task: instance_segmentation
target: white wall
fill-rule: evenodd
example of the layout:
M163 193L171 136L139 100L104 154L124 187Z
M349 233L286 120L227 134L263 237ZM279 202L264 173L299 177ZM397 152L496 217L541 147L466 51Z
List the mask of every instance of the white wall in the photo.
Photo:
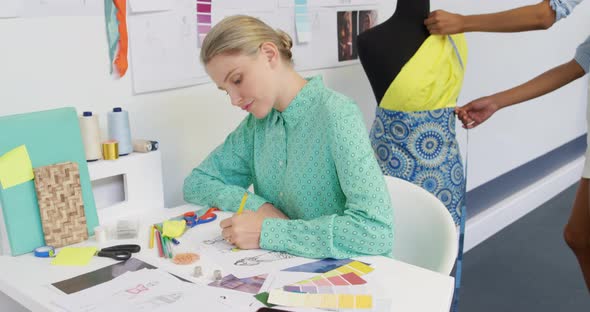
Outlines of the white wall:
M52 17L32 19L0 19L0 116L74 105L78 111L91 110L100 114L102 127L106 127L106 112L115 106L122 106L130 112L133 137L159 140L162 154L166 206L182 204L182 185L184 177L234 128L245 115L231 106L225 95L210 84L163 92L133 96L129 74L121 80L112 80L108 73L108 57L104 21L103 17ZM500 113L485 125L471 133L469 148L470 158L469 187L473 188L554 148L585 132L584 114L586 99L585 82L580 81L551 95L526 105ZM590 4L583 3L576 14L549 31L519 35L471 34L467 37L471 48L465 87L461 96L461 102L519 83L548 68L571 58L575 47L590 31ZM375 101L361 66L354 66L310 72L304 74L322 74L327 85L352 97L360 104L369 127L372 120ZM535 1L515 1L501 5L495 1L446 0L433 2L433 7L451 8L464 13L490 11ZM395 5L395 1L380 5L381 21L393 12Z

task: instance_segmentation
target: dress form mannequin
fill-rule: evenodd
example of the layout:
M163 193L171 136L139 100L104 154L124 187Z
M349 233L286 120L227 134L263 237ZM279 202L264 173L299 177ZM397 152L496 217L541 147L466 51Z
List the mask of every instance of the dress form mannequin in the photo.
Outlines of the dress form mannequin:
M428 17L430 10L430 0L398 0L395 13L386 21L358 35L357 43L359 58L368 78L378 104L391 83L406 63L415 53L430 34L424 24L424 19Z
M464 229L465 219L465 179L462 160L455 134L455 119L454 110L464 77L467 52L467 45L463 34L448 36L431 36L423 22L430 12L429 0L398 0L395 13L385 22L360 34L357 39L358 55L377 101L376 116L370 132L371 143L383 174L412 182L433 194L446 206L455 223ZM461 242L457 262L455 297L451 311L456 312L463 246Z

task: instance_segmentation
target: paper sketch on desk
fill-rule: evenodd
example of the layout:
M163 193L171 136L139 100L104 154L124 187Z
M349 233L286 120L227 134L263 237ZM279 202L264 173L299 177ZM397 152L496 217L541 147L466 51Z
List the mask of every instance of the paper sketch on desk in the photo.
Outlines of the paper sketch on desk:
M231 274L230 274L222 278L223 279L219 281L215 281L207 285L210 286L224 288L248 293L253 294L258 294L268 275L266 274L240 279Z
M200 309L207 311L221 311L230 309L239 311L245 307L251 310L255 303L251 295L244 297L239 293L224 289L223 290L206 286L183 283L162 270L142 270L135 272L128 272L110 281L74 294L60 297L52 302L54 306L64 311L130 311L134 312L153 311L192 311L198 303Z
M248 257L241 258L234 262L234 265L239 266L256 266L266 262L273 262L282 260L287 259L296 258L293 255L283 252L270 251L256 256Z
M239 278L244 278L268 273L272 271L299 265L311 261L308 259L299 257L283 252L272 251L259 249L245 250L241 250L238 252L232 252L232 249L236 247L226 242L216 234L210 238L205 238L201 242L201 255L210 259L222 268L223 275L232 274Z
M207 247L214 248L221 253L228 253L233 251L231 250L235 248L235 246L225 241L222 236L218 236L216 237L211 239L203 240L202 243Z

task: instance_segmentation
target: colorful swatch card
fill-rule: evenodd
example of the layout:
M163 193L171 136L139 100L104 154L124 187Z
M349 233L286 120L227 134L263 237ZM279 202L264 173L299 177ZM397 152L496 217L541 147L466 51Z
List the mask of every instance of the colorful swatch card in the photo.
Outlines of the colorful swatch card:
M350 259L334 259L329 258L307 263L285 269L281 271L296 272L323 273L333 270L337 268L345 265L355 260Z
M197 23L198 43L198 47L201 47L204 39L207 34L210 30L212 21L211 22L212 3L211 5L212 0L196 0Z
M296 307L301 307L331 309L372 309L373 305L373 299L371 295L360 295L338 294L311 294L291 292L287 292L279 289L275 289L270 292L268 302L277 305Z
M297 41L299 44L304 43L311 41L311 36L312 36L311 32L310 17L308 10L307 0L295 0L295 20L297 37Z
M335 288L340 288L348 286L363 285L367 283L367 282L355 273L351 272L343 275L327 277L322 276L318 277L309 280L305 283L300 282L294 285L287 285L283 287L283 290L292 292L309 293L343 293Z
M295 283L295 285L301 285L312 284L317 285L317 283L322 283L325 285L333 285L330 281L326 282L325 280L331 277L340 276L350 273L354 273L359 279L361 276L371 272L375 269L361 262L357 261L354 261L330 271L307 280L305 280ZM316 283L313 282L316 281Z

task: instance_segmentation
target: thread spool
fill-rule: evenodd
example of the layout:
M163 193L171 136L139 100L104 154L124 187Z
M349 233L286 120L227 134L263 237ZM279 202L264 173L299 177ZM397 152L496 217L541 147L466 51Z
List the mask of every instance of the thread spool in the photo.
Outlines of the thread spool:
M137 140L133 140L133 151L135 152L139 152L144 153L152 151L153 149L152 141L147 140L143 140L135 139Z
M110 140L112 141L106 141L102 143L102 154L104 159L107 160L114 160L118 159L119 155L118 146L118 142L116 141Z
M150 141L152 145L152 151L158 150L159 146L159 143L156 141Z
M102 244L106 242L107 238L107 235L106 228L102 226L98 226L94 228L95 237L98 244Z
M215 281L221 281L222 279L222 275L221 270L214 270L213 276Z
M100 138L100 133L98 116L94 115L90 111L86 111L79 118L80 129L85 151L86 161L95 161L102 158Z
M203 275L201 266L195 266L193 274L193 276L197 278L202 276Z
M119 107L115 107L112 112L108 112L108 127L109 139L117 141L119 144L118 148L119 156L123 156L128 154L132 152L133 148L131 139L131 135L129 123L129 119L128 112L123 110Z

